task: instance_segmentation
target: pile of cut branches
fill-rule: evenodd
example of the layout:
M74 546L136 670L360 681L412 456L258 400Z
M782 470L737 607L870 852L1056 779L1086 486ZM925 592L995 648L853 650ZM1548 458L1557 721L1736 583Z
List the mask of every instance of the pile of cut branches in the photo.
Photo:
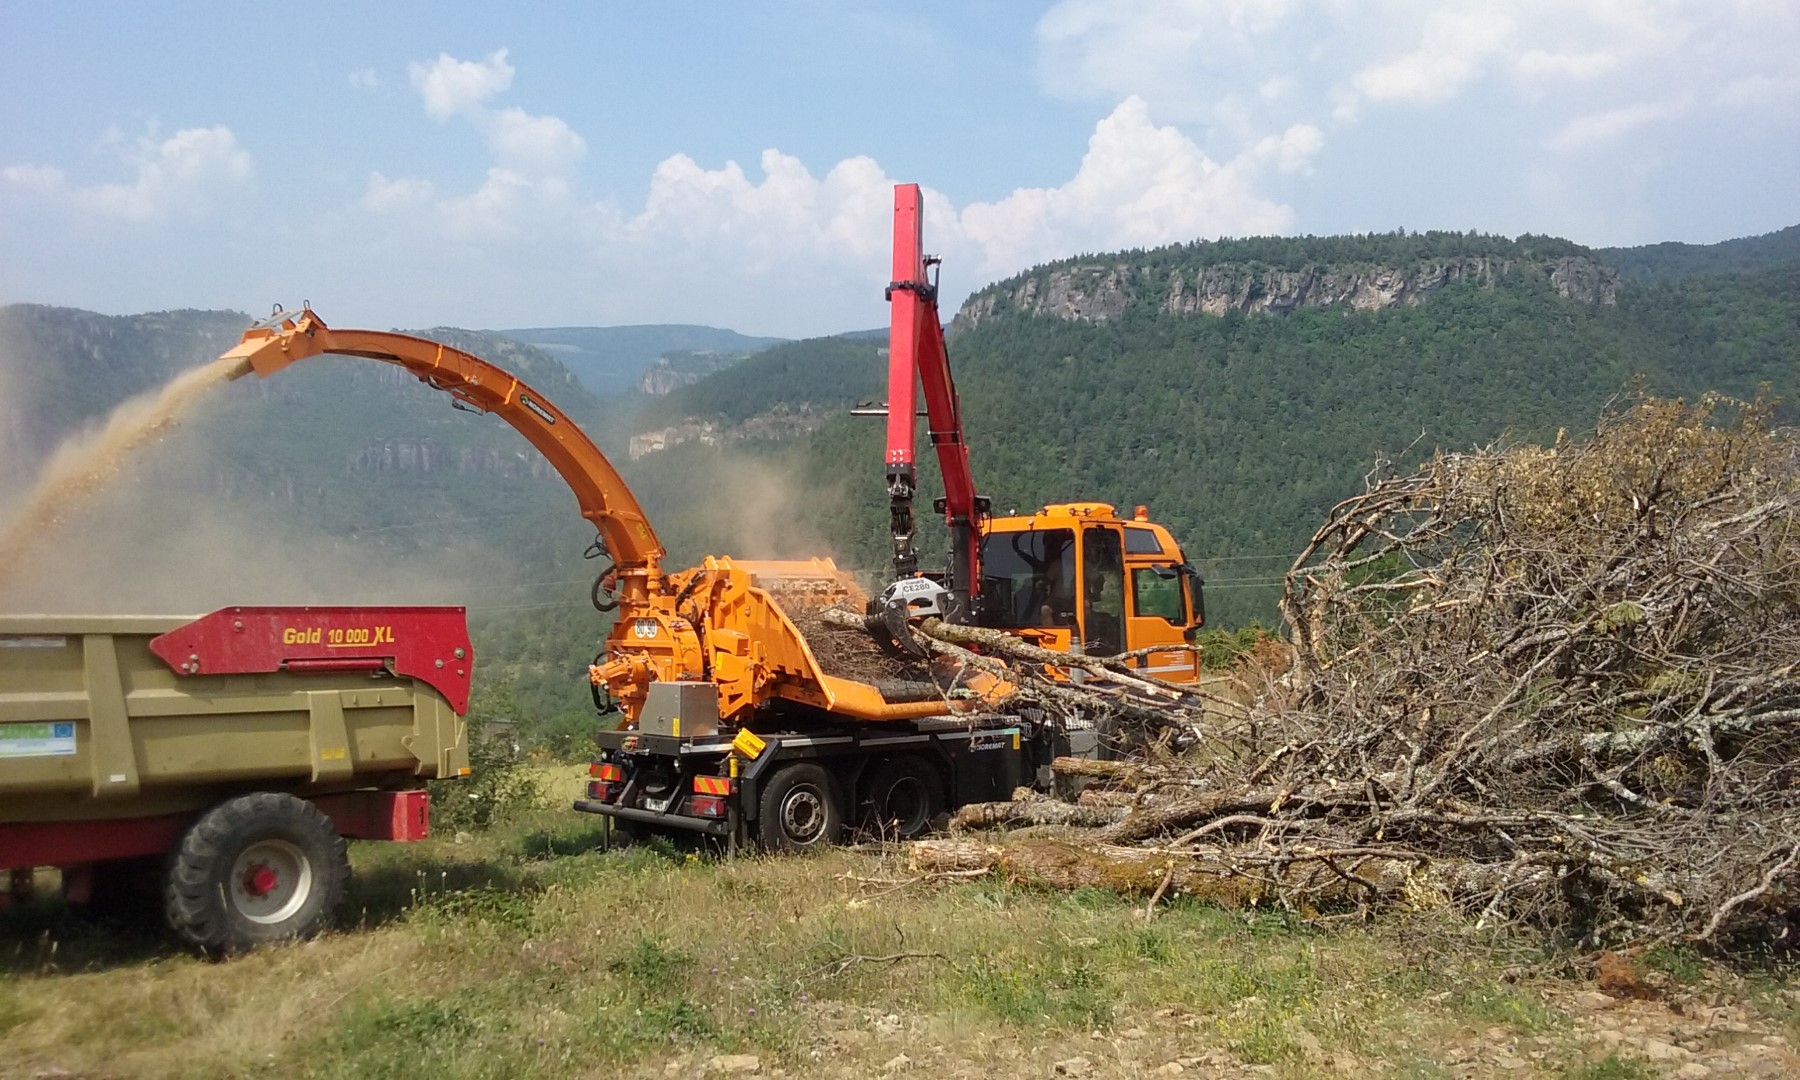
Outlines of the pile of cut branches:
M1613 945L1686 940L1731 947L1784 938L1800 916L1800 459L1789 436L1766 428L1766 406L1708 397L1697 404L1642 398L1582 439L1441 455L1412 475L1371 474L1362 493L1337 505L1289 572L1283 603L1295 664L1234 715L1185 691L1160 703L1121 683L1093 707L1122 724L1188 733L1193 746L1150 764L1059 761L1062 771L1090 776L1080 828L993 849L966 841L925 842L916 858L961 865L986 857L1022 879L1156 891L1175 889L1297 909L1451 904L1485 920L1528 924L1575 942ZM968 825L1048 821L1023 799L968 811ZM1039 661L1009 653L1015 672ZM1061 693L1091 696L1092 683Z

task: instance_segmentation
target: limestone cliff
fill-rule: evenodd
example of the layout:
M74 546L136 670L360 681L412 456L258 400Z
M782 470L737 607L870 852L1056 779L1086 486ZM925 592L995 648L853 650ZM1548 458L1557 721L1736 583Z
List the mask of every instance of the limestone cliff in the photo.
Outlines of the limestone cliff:
M738 423L722 423L716 420L688 417L675 424L632 435L629 446L629 457L633 460L689 442L696 442L706 446L720 446L749 440L770 441L791 439L808 434L824 424L830 412L816 410L807 402L797 406L779 405L771 410L751 416Z
M395 438L372 442L354 453L349 459L348 470L353 473L389 472L402 473L448 473L458 475L490 475L510 479L526 478L547 479L557 476L550 463L534 450L508 450L499 448L449 445L428 439L416 440Z
M1546 281L1563 299L1586 304L1615 304L1619 283L1617 271L1583 254L1536 257L1520 254L1425 258L1397 265L1362 263L1313 263L1290 268L1250 262L1217 262L1200 265L1144 265L1130 261L1076 262L1036 271L989 288L971 297L957 314L951 329L969 329L995 314L1009 312L1074 321L1102 322L1118 317L1133 305L1151 305L1164 314L1221 316L1233 311L1249 315L1281 315L1305 309L1324 308L1370 311L1417 305L1452 283L1469 282L1490 290L1504 281Z

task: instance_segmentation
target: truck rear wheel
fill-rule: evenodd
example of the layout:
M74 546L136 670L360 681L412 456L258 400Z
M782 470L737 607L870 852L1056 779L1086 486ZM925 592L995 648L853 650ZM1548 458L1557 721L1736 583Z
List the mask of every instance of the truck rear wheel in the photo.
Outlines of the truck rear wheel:
M758 839L763 850L789 852L818 849L835 843L842 829L843 813L837 785L827 770L817 764L802 762L789 765L774 773L764 788L759 804Z
M311 803L284 793L258 793L237 797L210 810L187 831L171 860L163 892L168 923L183 940L213 956L240 953L262 943L311 937L326 927L344 892L349 872L346 844L328 818Z
M871 773L866 790L868 794L869 827L879 835L903 839L917 838L932 830L934 819L945 809L944 783L940 771L918 756L906 754L890 758L878 765Z

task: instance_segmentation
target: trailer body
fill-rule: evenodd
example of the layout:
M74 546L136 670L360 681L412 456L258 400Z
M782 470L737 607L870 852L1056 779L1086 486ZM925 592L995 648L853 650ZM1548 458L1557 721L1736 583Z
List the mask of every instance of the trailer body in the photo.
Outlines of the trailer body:
M15 892L28 890L35 867L57 867L70 900L113 902L119 892L161 893L166 904L185 907L186 926L171 912L176 931L208 951L227 951L273 937L302 936L325 924L341 890L343 837L417 841L430 828L426 781L469 772L465 711L473 659L462 608L236 608L200 617L0 616L0 873L10 873ZM178 905L172 873L180 869L199 892ZM211 902L222 887L226 911ZM230 855L231 867L205 865Z

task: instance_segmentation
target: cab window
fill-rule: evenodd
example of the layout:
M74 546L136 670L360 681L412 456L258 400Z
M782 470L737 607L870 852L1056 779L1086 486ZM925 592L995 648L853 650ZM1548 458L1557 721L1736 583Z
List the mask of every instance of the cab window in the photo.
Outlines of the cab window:
M1161 576L1152 568L1135 568L1132 573L1134 612L1136 616L1161 618L1177 626L1186 624L1180 575Z
M1000 629L1072 626L1075 620L1075 532L1066 528L989 534L981 540L982 575L979 625Z
M1124 629L1124 596L1125 577L1121 539L1115 527L1090 526L1083 529L1084 604L1083 611L1084 646L1090 654L1102 656L1114 655L1125 650Z
M1125 530L1125 552L1130 555L1155 555L1165 552L1153 529L1127 526Z

